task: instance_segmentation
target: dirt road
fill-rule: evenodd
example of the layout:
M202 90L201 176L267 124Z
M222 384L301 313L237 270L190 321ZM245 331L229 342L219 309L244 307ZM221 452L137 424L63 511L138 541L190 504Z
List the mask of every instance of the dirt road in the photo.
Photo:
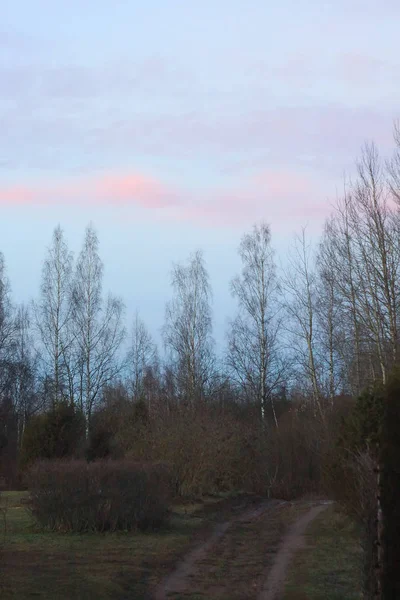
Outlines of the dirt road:
M207 539L188 553L175 569L157 588L154 596L155 600L166 600L173 597L188 598L200 596L222 600L229 599L277 600L282 592L289 563L293 555L304 543L303 535L309 523L326 508L327 504L310 507L307 503L291 503L269 500L260 503L217 525Z
M282 544L277 554L272 568L268 573L265 585L258 596L258 600L277 600L282 597L288 569L291 560L296 552L305 546L304 534L309 524L323 511L328 507L329 503L312 507L308 512L297 520L291 527L283 539Z

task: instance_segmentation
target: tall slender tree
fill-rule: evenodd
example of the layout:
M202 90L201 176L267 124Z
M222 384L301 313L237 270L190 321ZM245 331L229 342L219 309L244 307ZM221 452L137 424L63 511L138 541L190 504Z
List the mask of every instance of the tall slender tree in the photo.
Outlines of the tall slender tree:
M123 322L124 307L121 300L109 295L106 301L102 295L103 272L103 264L98 253L99 243L97 235L91 224L86 230L84 244L77 261L73 287L73 314L78 356L78 376L77 389L79 406L85 414L88 432L94 405L99 400L103 388L113 380L119 373L122 367L119 352L125 333Z
M70 393L68 373L70 368L69 359L73 340L71 334L72 304L71 300L73 259L72 253L70 252L61 227L57 226L54 231L51 245L48 249L42 270L41 292L39 302L34 305L34 313L42 344L42 354L46 373L52 382L52 404L56 405L60 401L66 399L73 403L74 399Z
M128 352L127 362L128 366L130 382L134 400L137 400L143 397L145 390L146 376L149 372L149 369L153 371L157 363L157 348L144 322L140 317L138 312L136 312L132 325L130 345Z
M173 266L172 277L173 299L167 304L165 323L163 331L164 342L172 361L177 388L182 399L192 405L206 397L213 379L214 371L214 358L212 332L211 301L211 289L208 275L201 252L197 251L190 258L188 264L177 264Z
M13 364L13 358L18 328L14 307L11 298L11 290L9 281L6 272L5 260L3 255L0 251L0 396L8 395L11 381L13 376L12 370Z
M305 228L300 235L296 237L288 260L288 266L286 270L283 283L286 295L287 328L292 338L292 348L295 354L294 359L299 369L299 376L303 376L311 395L315 411L321 412L321 391L318 360L316 305L317 283L313 249L307 240Z
M271 406L276 426L278 425L274 402L274 394L282 384L287 365L278 346L278 339L281 328L281 322L278 295L279 291L269 226L264 224L254 226L252 232L243 236L239 249L239 253L242 263L242 272L231 283L231 290L239 305L239 313L231 323L228 339L227 363L231 373L247 398L259 405L262 419L264 419L267 406Z

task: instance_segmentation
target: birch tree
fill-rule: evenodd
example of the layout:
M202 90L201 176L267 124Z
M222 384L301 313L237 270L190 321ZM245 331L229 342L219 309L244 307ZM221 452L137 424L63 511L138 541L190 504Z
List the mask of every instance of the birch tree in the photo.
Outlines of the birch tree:
M5 260L3 255L0 251L0 397L4 395L9 388L12 375L12 364L18 326L15 316L15 310L11 298L11 290L9 281L6 272Z
M71 330L72 308L71 296L72 288L73 257L67 246L62 229L59 225L53 232L52 243L48 249L42 270L41 293L39 302L34 305L34 314L42 345L42 356L46 373L52 381L52 401L53 405L67 398L73 403L74 399L69 384L69 371L71 365L69 360L71 356L73 341Z
M375 348L379 363L380 374L384 383L386 379L388 368L396 362L398 353L398 309L397 284L400 264L398 238L399 230L393 212L389 210L387 203L387 190L381 162L376 147L370 145L365 147L358 165L359 178L354 192L353 217L353 228L359 267L360 312Z
M328 268L335 283L336 291L336 300L340 307L340 322L347 332L339 348L346 369L349 391L356 395L360 393L364 385L365 379L364 361L365 355L365 344L363 332L363 325L360 313L358 297L359 292L358 277L359 272L354 244L354 238L352 225L353 217L353 198L350 190L345 189L343 197L338 201L325 233L326 243L330 244L330 260Z
M291 251L288 257L288 266L285 271L283 283L286 295L287 328L292 340L292 345L295 356L295 361L300 369L299 375L303 375L311 393L314 409L321 412L321 392L318 369L318 364L316 304L317 296L317 280L314 262L314 257L312 248L306 237L306 232L303 228L301 235L295 238Z
M87 430L89 430L93 408L99 398L104 387L112 381L119 373L122 367L119 352L125 333L123 322L123 314L124 308L121 300L110 295L105 301L102 294L103 272L103 265L98 252L99 243L97 235L93 227L89 226L86 230L84 244L77 261L73 289L73 312L79 365L77 387L79 405L86 418Z
M24 431L28 419L33 414L41 407L41 401L37 393L39 370L39 354L35 346L33 333L31 323L31 315L28 307L22 305L18 307L16 315L16 333L14 350L13 355L14 375L12 385L13 408L18 415L19 426L18 431L20 440Z
M228 344L227 365L234 379L239 385L246 398L256 402L260 408L261 418L264 419L267 405L271 406L276 426L278 426L273 397L274 393L283 382L287 365L278 346L278 338L281 331L281 320L278 299L279 289L269 227L265 224L255 225L252 232L243 236L239 249L242 266L241 274L234 278L231 283L231 293L238 302L238 314L231 324L228 336Z
M144 322L140 317L138 312L136 312L132 325L130 345L127 361L130 375L129 376L134 400L137 400L144 395L146 379L146 375L153 370L157 362L157 350L153 340Z
M345 367L348 348L348 315L343 320L343 297L339 290L338 273L337 239L334 220L330 219L325 226L324 232L317 257L317 292L316 305L317 343L319 350L322 373L320 377L321 385L325 394L332 401L337 394L346 391L347 382L345 374ZM351 346L351 354L354 355L354 348Z
M192 406L197 402L205 398L210 388L214 372L214 360L212 332L211 301L211 289L208 275L201 252L198 251L191 255L187 264L177 264L173 266L172 277L173 299L167 304L163 335L165 346L170 355L178 391L181 398Z

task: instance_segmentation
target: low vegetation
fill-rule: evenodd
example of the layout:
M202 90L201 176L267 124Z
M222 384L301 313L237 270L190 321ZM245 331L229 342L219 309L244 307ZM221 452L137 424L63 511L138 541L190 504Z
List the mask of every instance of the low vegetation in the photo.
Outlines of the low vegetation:
M306 548L298 552L290 569L284 596L284 600L357 600L361 597L363 579L362 570L361 527L341 511L332 506L322 513L309 527L305 535L306 541Z
M48 530L38 526L28 509L30 495L26 492L3 492L2 497L3 506L7 504L7 532L4 536L0 526L0 597L4 600L24 600L29 597L48 599L57 596L60 600L81 599L97 600L124 599L128 596L140 600L150 600L152 590L174 566L179 558L187 551L217 514L225 500L213 498L211 502L173 506L169 521L156 531L115 532L104 535L89 533L81 535Z
M152 529L162 526L167 516L171 497L170 474L164 465L146 465L123 461L101 461L89 463L82 461L43 461L35 463L27 477L29 489L29 507L38 524L53 531L84 533L85 532L128 531Z

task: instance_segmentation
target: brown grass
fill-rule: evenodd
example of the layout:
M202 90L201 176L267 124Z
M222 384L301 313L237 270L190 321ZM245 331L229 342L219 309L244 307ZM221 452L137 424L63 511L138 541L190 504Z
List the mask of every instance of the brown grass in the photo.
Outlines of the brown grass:
M317 517L306 532L307 547L299 552L295 558L290 570L285 592L284 600L355 600L361 598L362 576L362 567L360 537L360 530L351 519L332 506Z
M236 507L244 506L250 499L243 497L209 498L194 505L188 503L174 507L170 524L157 532L141 533L74 534L42 531L37 528L25 505L26 493L7 492L3 496L3 501L8 503L8 531L1 549L0 572L0 596L2 600L24 600L31 597L36 598L64 600L77 599L100 600L133 598L137 600L150 600L155 586L170 572L181 557L195 544L206 538L209 532L217 521L227 518Z

